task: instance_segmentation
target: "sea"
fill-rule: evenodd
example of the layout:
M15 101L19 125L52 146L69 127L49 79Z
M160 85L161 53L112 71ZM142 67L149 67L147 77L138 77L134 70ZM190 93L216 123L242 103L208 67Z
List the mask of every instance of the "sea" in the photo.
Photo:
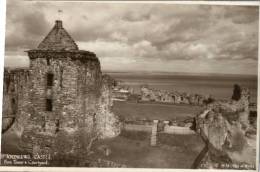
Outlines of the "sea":
M147 85L151 88L162 90L182 92L193 94L199 94L207 96L210 95L217 99L227 100L231 98L233 92L233 88L234 84L238 84L241 87L247 87L250 91L250 102L256 103L257 99L257 75L244 75L222 74L196 74L170 73L162 72L164 73L144 72L105 72L114 78L118 81L121 81L123 85L127 86L133 89L135 93L140 93L140 89L142 85Z

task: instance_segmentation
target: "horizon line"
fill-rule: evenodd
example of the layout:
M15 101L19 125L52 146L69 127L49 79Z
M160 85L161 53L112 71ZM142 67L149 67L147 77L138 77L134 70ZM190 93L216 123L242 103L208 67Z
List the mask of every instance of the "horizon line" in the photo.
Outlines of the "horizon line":
M167 71L157 71L135 70L119 70L105 69L101 69L102 73L127 73L144 74L159 74L184 75L192 75L199 76L197 75L212 76L221 76L225 75L236 76L251 76L258 77L258 73L254 74L246 74L240 73L242 74L236 73L222 73L204 72L185 72ZM4 69L22 69L26 69L30 67L28 66L7 66L3 65Z
M257 72L256 74L247 74L225 73L217 73L209 72L211 73L197 72L179 72L163 71L146 71L138 70L134 71L128 70L111 70L103 69L102 72L105 73L132 73L149 74L158 74L160 73L165 74L163 73L168 74L176 74L183 75L181 74L186 75L231 75L236 76L234 75L245 76L255 76L257 77L258 76Z

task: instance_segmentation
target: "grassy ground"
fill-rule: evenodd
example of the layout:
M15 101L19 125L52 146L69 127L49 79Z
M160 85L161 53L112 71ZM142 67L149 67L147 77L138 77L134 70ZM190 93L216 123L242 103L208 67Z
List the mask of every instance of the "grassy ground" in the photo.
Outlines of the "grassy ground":
M114 138L110 139L101 140L94 144L92 157L91 158L95 159L99 158L115 162L120 164L124 164L128 167L139 168L190 168L195 159L200 152L204 148L204 144L199 135L179 135L159 134L158 146L154 147L150 147L150 133L145 132L129 131L123 131L120 135ZM2 143L2 153L15 154L21 154L26 153L22 151L18 144L19 139L11 131L3 136ZM109 148L112 152L109 156L105 156L104 152L99 149L99 147L104 145Z
M121 119L136 120L144 119L151 120L155 119L166 120L182 119L186 118L190 116L192 117L194 116L202 110L202 107L197 106L185 105L173 105L167 104L141 103L127 102L123 102L115 101L114 104L113 108L113 112L118 115Z
M140 168L191 168L191 166L197 156L203 148L204 144L199 135L179 135L159 134L159 145L155 147L152 147L149 145L150 141L150 133L142 132L127 131L123 131L118 137L112 139L108 139L100 141L96 144L94 149L96 158L100 158L108 160L127 165L127 167ZM101 145L105 145L110 148L112 152L109 156L105 156L102 152L98 151L98 149Z

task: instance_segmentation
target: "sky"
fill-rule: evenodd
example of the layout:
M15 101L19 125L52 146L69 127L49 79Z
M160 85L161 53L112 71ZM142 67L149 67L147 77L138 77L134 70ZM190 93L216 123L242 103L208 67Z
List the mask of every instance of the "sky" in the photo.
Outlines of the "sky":
M171 72L206 73L229 74L257 74L259 11L257 6L241 6L205 5L149 3L105 3L83 2L41 2L9 0L7 2L5 66L12 67L24 67L28 66L29 62L27 54L23 51L36 48L52 28L57 19L62 20L65 28L76 42L80 49L95 52L101 62L101 66L102 70L111 71L138 71ZM62 9L62 13L57 12Z

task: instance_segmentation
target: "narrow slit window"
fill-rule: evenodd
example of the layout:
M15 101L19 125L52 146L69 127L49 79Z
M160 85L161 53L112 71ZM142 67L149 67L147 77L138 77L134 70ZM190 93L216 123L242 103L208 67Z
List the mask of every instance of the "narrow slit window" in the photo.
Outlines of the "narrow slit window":
M46 121L44 116L42 116L42 127L43 131L46 131Z
M50 60L51 59L47 58L47 65L50 65Z
M46 99L46 110L48 111L52 111L53 107L52 103L52 99Z
M54 75L52 73L48 73L47 76L47 86L53 86L53 81Z
M60 124L59 118L58 120L57 118L55 122L56 128L55 132L57 132L55 133L59 132Z
M63 68L61 68L60 71L60 86L62 89L63 85L63 77L62 79L63 75Z
M16 101L13 97L11 103L12 113L15 114L16 114L16 109L17 109L16 105Z

